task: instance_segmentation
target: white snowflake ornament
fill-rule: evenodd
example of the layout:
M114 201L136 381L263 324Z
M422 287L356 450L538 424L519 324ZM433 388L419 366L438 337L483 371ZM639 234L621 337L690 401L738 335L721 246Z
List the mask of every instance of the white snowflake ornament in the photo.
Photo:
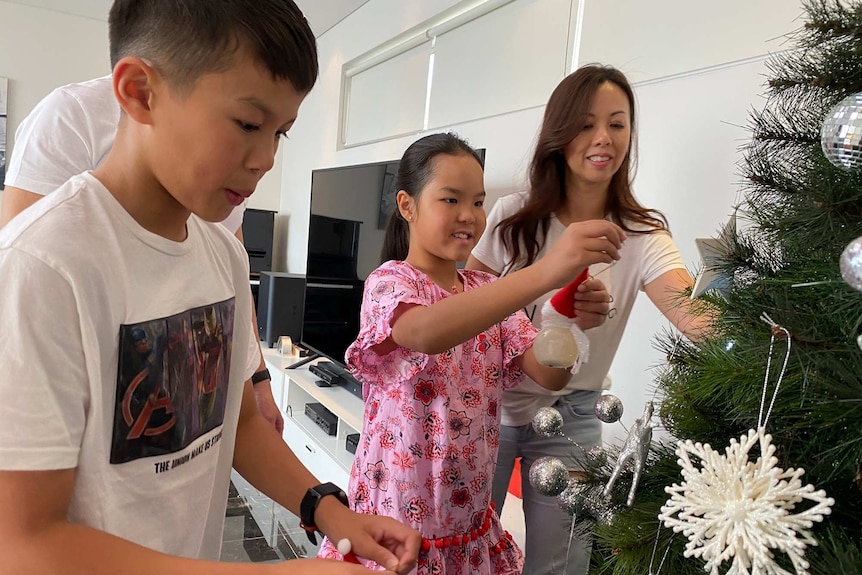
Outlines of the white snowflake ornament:
M803 468L780 470L770 435L761 427L740 437L739 442L732 438L723 455L709 446L689 441L679 443L676 452L684 481L665 488L670 497L661 509L659 519L677 533L681 532L689 539L683 556L701 558L706 561L704 569L712 575L719 575L719 566L726 561L733 561L725 575L792 575L774 563L773 549L786 554L792 563L797 575L807 575L809 564L804 558L805 546L817 544L808 529L828 515L834 502L823 490L815 491L811 484L803 486L800 478L804 473ZM812 501L814 506L794 514L795 505L804 500ZM749 452L759 441L761 456L750 462ZM690 453L701 460L699 469L692 464Z

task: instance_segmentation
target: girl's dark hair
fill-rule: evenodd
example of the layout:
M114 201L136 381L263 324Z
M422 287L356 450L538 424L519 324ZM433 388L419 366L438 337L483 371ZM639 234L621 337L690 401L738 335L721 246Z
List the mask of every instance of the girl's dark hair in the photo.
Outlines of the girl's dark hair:
M395 178L395 192L403 190L416 201L433 174L434 164L433 160L439 155L461 156L472 156L483 169L483 160L466 141L453 133L436 133L419 139L409 146L402 156ZM380 260L381 264L390 260L403 260L407 257L409 246L409 227L396 205L387 223Z
M277 79L288 79L298 93L309 93L318 76L318 66L316 40L307 21L293 0L114 0L109 13L109 38L112 67L123 57L134 56L149 60L176 90L185 92L203 74L224 71L230 67L233 54L241 47L248 47L255 59Z
M566 177L568 170L564 149L581 131L587 120L593 98L600 86L608 82L617 86L627 95L630 106L631 138L629 150L620 167L611 179L605 210L628 233L648 233L668 229L667 221L661 212L643 207L633 196L631 185L636 163L635 110L633 90L623 73L611 66L587 65L564 78L551 95L545 110L543 122L529 169L529 195L524 207L517 213L501 221L496 228L513 259L508 265L526 266L533 263L544 244L550 224L550 215L564 204L566 197ZM633 222L648 227L646 232L633 230L628 227L627 222Z

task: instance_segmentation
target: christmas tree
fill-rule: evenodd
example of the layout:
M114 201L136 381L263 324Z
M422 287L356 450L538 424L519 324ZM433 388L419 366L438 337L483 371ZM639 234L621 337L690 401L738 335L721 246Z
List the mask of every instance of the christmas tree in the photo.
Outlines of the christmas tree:
M708 292L696 300L704 311L716 314L715 329L707 340L693 343L666 332L658 342L669 358L658 379L656 414L641 423L664 426L671 439L653 440L630 506L628 501L633 479L632 465L619 465L619 448L588 452L588 480L574 483L560 495L561 504L576 516L578 528L590 529L594 540L592 573L640 575L723 573L848 575L862 572L862 338L862 286L851 275L862 273L862 229L862 148L840 151L829 160L821 143L832 144L836 134L822 129L835 105L862 90L862 4L825 0L806 2L807 22L792 38L795 48L770 59L767 103L750 121L752 137L744 156L745 198L738 212L740 225L727 227L721 234L726 249L720 262L708 262L728 280L729 289ZM862 95L855 120L854 105L832 124L856 122L855 144L862 140ZM635 453L637 445L622 447L623 455ZM843 256L850 279L838 269ZM624 470L607 489L615 468ZM841 254L852 243L860 250Z

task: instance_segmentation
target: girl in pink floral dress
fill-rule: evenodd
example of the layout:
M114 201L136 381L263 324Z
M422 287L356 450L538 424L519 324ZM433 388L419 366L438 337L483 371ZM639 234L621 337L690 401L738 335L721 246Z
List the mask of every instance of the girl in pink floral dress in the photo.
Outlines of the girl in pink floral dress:
M360 333L345 355L353 375L362 382L365 404L362 436L351 471L348 498L357 512L392 516L418 529L423 537L417 569L418 574L519 574L524 561L520 551L502 527L489 498L498 449L499 403L503 390L518 384L525 373L548 389L560 389L569 379L569 370L547 368L537 363L531 349L536 330L520 308L540 295L567 283L589 264L615 260L625 234L608 221L593 221L570 227L547 256L535 264L499 280L483 272L458 270L455 263L466 259L485 227L484 188L481 161L469 144L452 134L434 134L418 140L405 151L397 175L397 208L389 221L382 257L385 262L366 279ZM325 539L318 556L341 559L334 545ZM600 308L607 302L596 299L594 305ZM371 568L383 569L373 563L362 561Z

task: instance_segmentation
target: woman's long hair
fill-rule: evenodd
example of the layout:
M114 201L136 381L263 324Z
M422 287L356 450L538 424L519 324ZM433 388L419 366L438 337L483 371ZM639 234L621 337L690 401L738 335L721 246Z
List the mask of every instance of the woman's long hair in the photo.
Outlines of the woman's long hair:
M529 169L530 188L527 201L519 212L501 221L496 228L513 259L508 265L526 266L533 263L544 244L550 224L550 216L563 205L566 199L566 177L568 170L564 149L581 131L587 120L593 99L599 87L608 82L617 86L627 95L630 106L631 137L628 151L620 167L611 179L604 212L629 233L648 233L669 229L666 219L660 211L645 208L633 196L631 185L636 163L635 111L633 90L625 76L618 70L610 66L586 65L564 78L552 93L545 110L543 121ZM629 229L631 222L647 227L647 231Z

